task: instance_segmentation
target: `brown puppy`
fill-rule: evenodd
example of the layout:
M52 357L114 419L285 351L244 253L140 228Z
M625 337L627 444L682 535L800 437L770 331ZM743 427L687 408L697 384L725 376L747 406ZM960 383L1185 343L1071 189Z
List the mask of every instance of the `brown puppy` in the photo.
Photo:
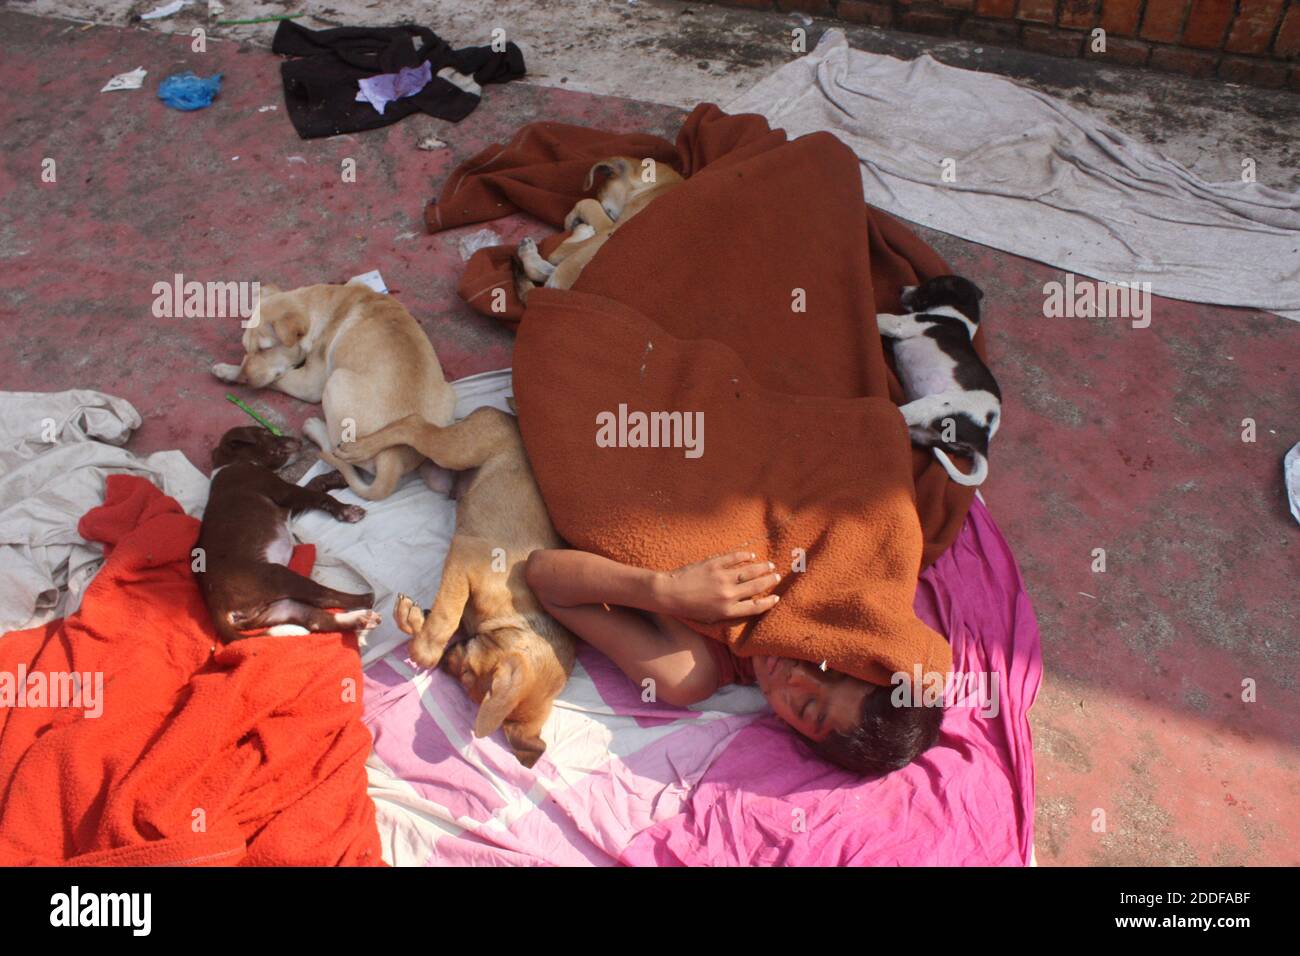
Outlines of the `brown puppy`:
M409 445L442 467L458 471L477 469L457 498L456 528L434 605L427 614L405 596L399 594L394 611L396 625L412 637L408 650L414 661L429 668L440 664L458 679L479 708L474 728L475 737L485 737L501 727L519 761L530 768L546 749L539 733L572 669L575 657L575 638L545 612L524 581L526 559L535 549L564 547L550 521L529 466L515 418L494 408L480 408L460 422L444 429L413 415L335 451L340 458L368 457L393 444ZM462 624L469 639L447 650L452 637Z
M302 431L319 446L321 457L341 473L329 487L347 486L366 500L381 500L392 493L401 477L420 466L425 460L410 448L393 447L371 460L344 462L334 458L331 451L337 442L376 430L408 414L418 414L437 424L449 424L456 400L426 334L397 299L356 282L341 285L316 285L285 292L263 285L253 323L244 333L245 357L240 365L218 364L211 367L214 375L223 381L277 389L304 401L322 404L326 421L308 419ZM445 491L439 476L424 472L429 485ZM356 471L355 463L375 475L368 483Z
M198 542L203 569L195 573L218 635L227 643L249 635L244 632L270 628L269 634L289 633L280 629L290 625L309 632L352 631L376 626L381 617L371 609L373 594L354 595L329 589L287 568L293 549L288 523L291 513L319 509L342 521L355 522L364 517L364 509L339 502L319 488L297 486L280 478L275 472L294 458L303 444L298 438L278 437L258 426L243 426L227 431L212 456L214 472Z
M625 223L660 196L685 181L676 171L650 159L638 160L632 157L622 156L602 160L589 170L583 190L590 190L598 174L606 177L597 194L597 200L585 199L577 203L566 219L564 228L572 234L546 259L541 258L534 240L526 239L519 244L512 262L517 294L524 303L535 284L544 283L547 288L567 289L572 287L583 269L618 227Z

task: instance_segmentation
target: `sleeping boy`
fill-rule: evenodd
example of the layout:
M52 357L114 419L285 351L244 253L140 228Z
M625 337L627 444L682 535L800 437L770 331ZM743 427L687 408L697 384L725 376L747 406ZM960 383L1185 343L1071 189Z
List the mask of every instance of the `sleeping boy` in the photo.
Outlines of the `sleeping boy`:
M657 700L681 708L701 702L729 683L757 684L775 713L808 741L813 751L841 768L864 776L883 774L904 767L937 741L943 708L936 706L893 706L890 689L802 661L772 656L738 657L724 644L692 630L683 620L709 624L723 620L757 616L774 607L780 598L769 591L781 580L772 563L756 561L754 553L739 551L692 564L671 572L658 572L627 565L582 550L534 550L526 567L526 581L551 616L607 656L636 684L652 678Z

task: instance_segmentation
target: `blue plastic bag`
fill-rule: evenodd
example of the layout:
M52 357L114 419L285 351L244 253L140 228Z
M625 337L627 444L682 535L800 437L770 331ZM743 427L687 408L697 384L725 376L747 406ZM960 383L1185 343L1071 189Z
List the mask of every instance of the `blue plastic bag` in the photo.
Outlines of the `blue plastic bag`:
M221 88L222 73L218 73L209 78L202 78L191 72L185 72L168 77L159 85L158 96L167 105L180 111L192 111L208 107Z

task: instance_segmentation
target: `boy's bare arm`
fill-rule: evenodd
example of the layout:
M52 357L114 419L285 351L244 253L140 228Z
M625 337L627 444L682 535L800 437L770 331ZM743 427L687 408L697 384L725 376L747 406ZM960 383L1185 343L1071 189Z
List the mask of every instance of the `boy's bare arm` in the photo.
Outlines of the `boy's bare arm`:
M619 563L592 553L569 549L535 550L529 557L526 569L526 579L530 587L545 603L560 607L607 604L634 608L655 613L669 613L666 609L667 580L664 574Z
M596 604L616 605L708 623L724 619L756 615L770 609L779 599L775 594L765 594L781 580L769 562L755 562L752 552L736 552L699 562L671 572L659 572L627 565L588 552L566 549L533 551L528 560L526 578L529 585L544 602L560 607Z

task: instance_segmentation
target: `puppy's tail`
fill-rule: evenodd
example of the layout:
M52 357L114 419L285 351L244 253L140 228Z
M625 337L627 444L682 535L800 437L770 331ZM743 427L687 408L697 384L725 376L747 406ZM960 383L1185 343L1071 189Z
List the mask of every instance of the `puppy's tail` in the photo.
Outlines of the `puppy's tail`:
M942 448L933 447L934 455L953 481L958 484L969 487L978 486L984 482L988 473L988 465L986 456L977 451L972 451L971 456L974 462L974 466L970 474L962 473L956 466Z
M322 449L319 456L339 470L352 490L361 497L370 501L383 500L392 494L403 474L399 453L387 449L375 458L376 473L373 481L368 483L364 481L354 466L339 459L331 453Z
M383 500L392 494L403 475L401 456L397 451L386 449L375 456L375 479L367 483L354 466L334 455L330 444L327 426L317 418L304 423L303 432L317 444L321 458L339 471L352 491L364 499L371 501Z

